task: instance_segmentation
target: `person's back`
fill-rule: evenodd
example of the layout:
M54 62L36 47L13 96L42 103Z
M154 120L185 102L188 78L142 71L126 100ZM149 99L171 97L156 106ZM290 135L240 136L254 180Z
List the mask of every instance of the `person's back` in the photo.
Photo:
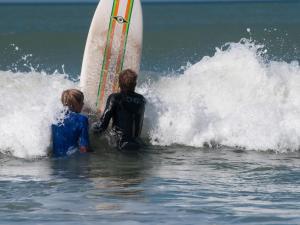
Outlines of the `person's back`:
M143 96L134 92L130 92L126 93L122 92L121 93L115 94L111 98L115 100L116 109L112 118L113 122L112 127L114 129L122 131L123 134L126 139L136 138L140 136L142 129L143 121L145 106L145 100Z
M63 121L59 121L58 123L52 124L53 153L53 157L58 157L67 156L75 153L78 149L82 152L87 152L89 147L88 124L88 118L85 116L80 114L83 104L83 94L78 90L74 89L70 89L63 92L62 97L62 102L66 109L63 114Z
M108 98L105 110L100 120L94 127L94 132L100 133L107 129L111 118L112 119L111 144L119 149L134 150L140 147L140 143L139 139L142 129L144 116L145 106L146 102L143 96L134 92L134 90L136 83L136 75L133 71L129 70L124 70L120 75L120 81L121 92L112 94ZM121 79L128 79L127 83L131 82L131 86L129 85L125 86L124 84L125 82Z
M53 156L58 157L70 155L75 152L80 148L79 146L89 146L88 131L88 118L78 113L72 112L68 110L65 112L63 121L52 125L53 150Z

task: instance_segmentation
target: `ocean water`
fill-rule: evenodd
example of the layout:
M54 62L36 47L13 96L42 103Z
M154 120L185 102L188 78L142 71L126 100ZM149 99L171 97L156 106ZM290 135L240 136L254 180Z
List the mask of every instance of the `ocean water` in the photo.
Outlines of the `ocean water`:
M77 87L86 37L96 4L10 4L0 5L0 205L0 224L284 224L300 224L300 55L300 5L299 1L217 3L155 3L143 4L144 20L144 38L142 64L137 91L145 95L148 101L143 136L148 145L138 154L124 154L111 149L104 138L91 137L95 153L62 159L54 159L47 157L51 142L50 127L61 107L59 99L63 89Z

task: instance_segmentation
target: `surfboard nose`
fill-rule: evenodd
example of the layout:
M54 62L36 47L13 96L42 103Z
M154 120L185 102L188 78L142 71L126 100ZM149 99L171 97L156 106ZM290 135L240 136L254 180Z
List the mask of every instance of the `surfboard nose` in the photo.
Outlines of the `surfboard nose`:
M141 55L143 26L142 9L140 0L101 0L98 5L91 24L86 44L82 65L80 81L80 86L86 97L87 107L91 108L95 112L104 110L105 105L107 98L110 94L119 90L118 85L118 75L121 70L130 68L139 73Z

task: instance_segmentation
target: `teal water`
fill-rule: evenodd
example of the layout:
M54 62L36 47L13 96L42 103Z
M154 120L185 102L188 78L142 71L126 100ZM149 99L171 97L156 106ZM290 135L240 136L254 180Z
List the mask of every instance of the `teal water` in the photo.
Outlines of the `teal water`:
M300 54L298 42L300 35L298 27L300 20L298 13L300 6L299 2L279 3L254 3L233 3L173 4L143 4L144 22L144 38L142 70L158 71L177 70L188 62L198 62L203 56L212 55L216 47L220 47L228 42L237 42L242 38L252 38L256 41L266 45L269 51L269 57L288 61L298 59ZM1 5L0 10L1 14L0 55L3 60L0 64L2 69L9 69L25 54L34 54L30 61L35 67L39 65L40 69L52 71L65 66L65 71L77 77L80 72L81 62L86 38L90 22L96 6L92 4L32 5L28 5ZM14 44L20 48L23 53L14 54L9 44ZM17 66L18 70L22 69L22 65ZM251 31L250 35L247 31L248 27Z
M215 151L204 149L184 149L180 147L173 147L168 149L162 148L152 149L137 155L125 155L117 152L99 151L94 155L76 158L57 160L46 159L35 161L25 161L13 159L2 160L0 188L1 194L0 212L1 218L1 224L156 224L299 224L299 173L299 154L281 155L250 152L236 152L229 150Z
M140 80L138 91L144 94L148 101L144 132L144 138L149 144L141 153L130 155L122 154L108 147L105 140L92 137L95 153L88 155L56 160L42 156L50 141L47 137L48 131L49 112L52 106L57 104L61 90L78 84L67 81L79 79L82 56L89 26L96 4L58 4L0 5L0 95L2 99L0 108L0 224L283 224L300 224L300 117L300 70L299 65L300 47L300 5L297 1L277 2L234 3L144 4L144 41Z

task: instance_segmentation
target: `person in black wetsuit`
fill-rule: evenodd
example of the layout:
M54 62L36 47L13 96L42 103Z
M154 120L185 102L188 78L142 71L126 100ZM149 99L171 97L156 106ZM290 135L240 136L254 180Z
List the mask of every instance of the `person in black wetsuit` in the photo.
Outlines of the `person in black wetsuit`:
M137 74L131 69L123 70L119 75L119 80L120 92L111 94L107 100L106 107L100 120L94 124L92 128L95 134L99 134L103 133L107 128L109 124L112 118L112 128L108 135L110 144L120 150L137 150L141 147L142 143L139 138L142 130L144 115L146 100L142 95L136 93L135 90L137 78Z

